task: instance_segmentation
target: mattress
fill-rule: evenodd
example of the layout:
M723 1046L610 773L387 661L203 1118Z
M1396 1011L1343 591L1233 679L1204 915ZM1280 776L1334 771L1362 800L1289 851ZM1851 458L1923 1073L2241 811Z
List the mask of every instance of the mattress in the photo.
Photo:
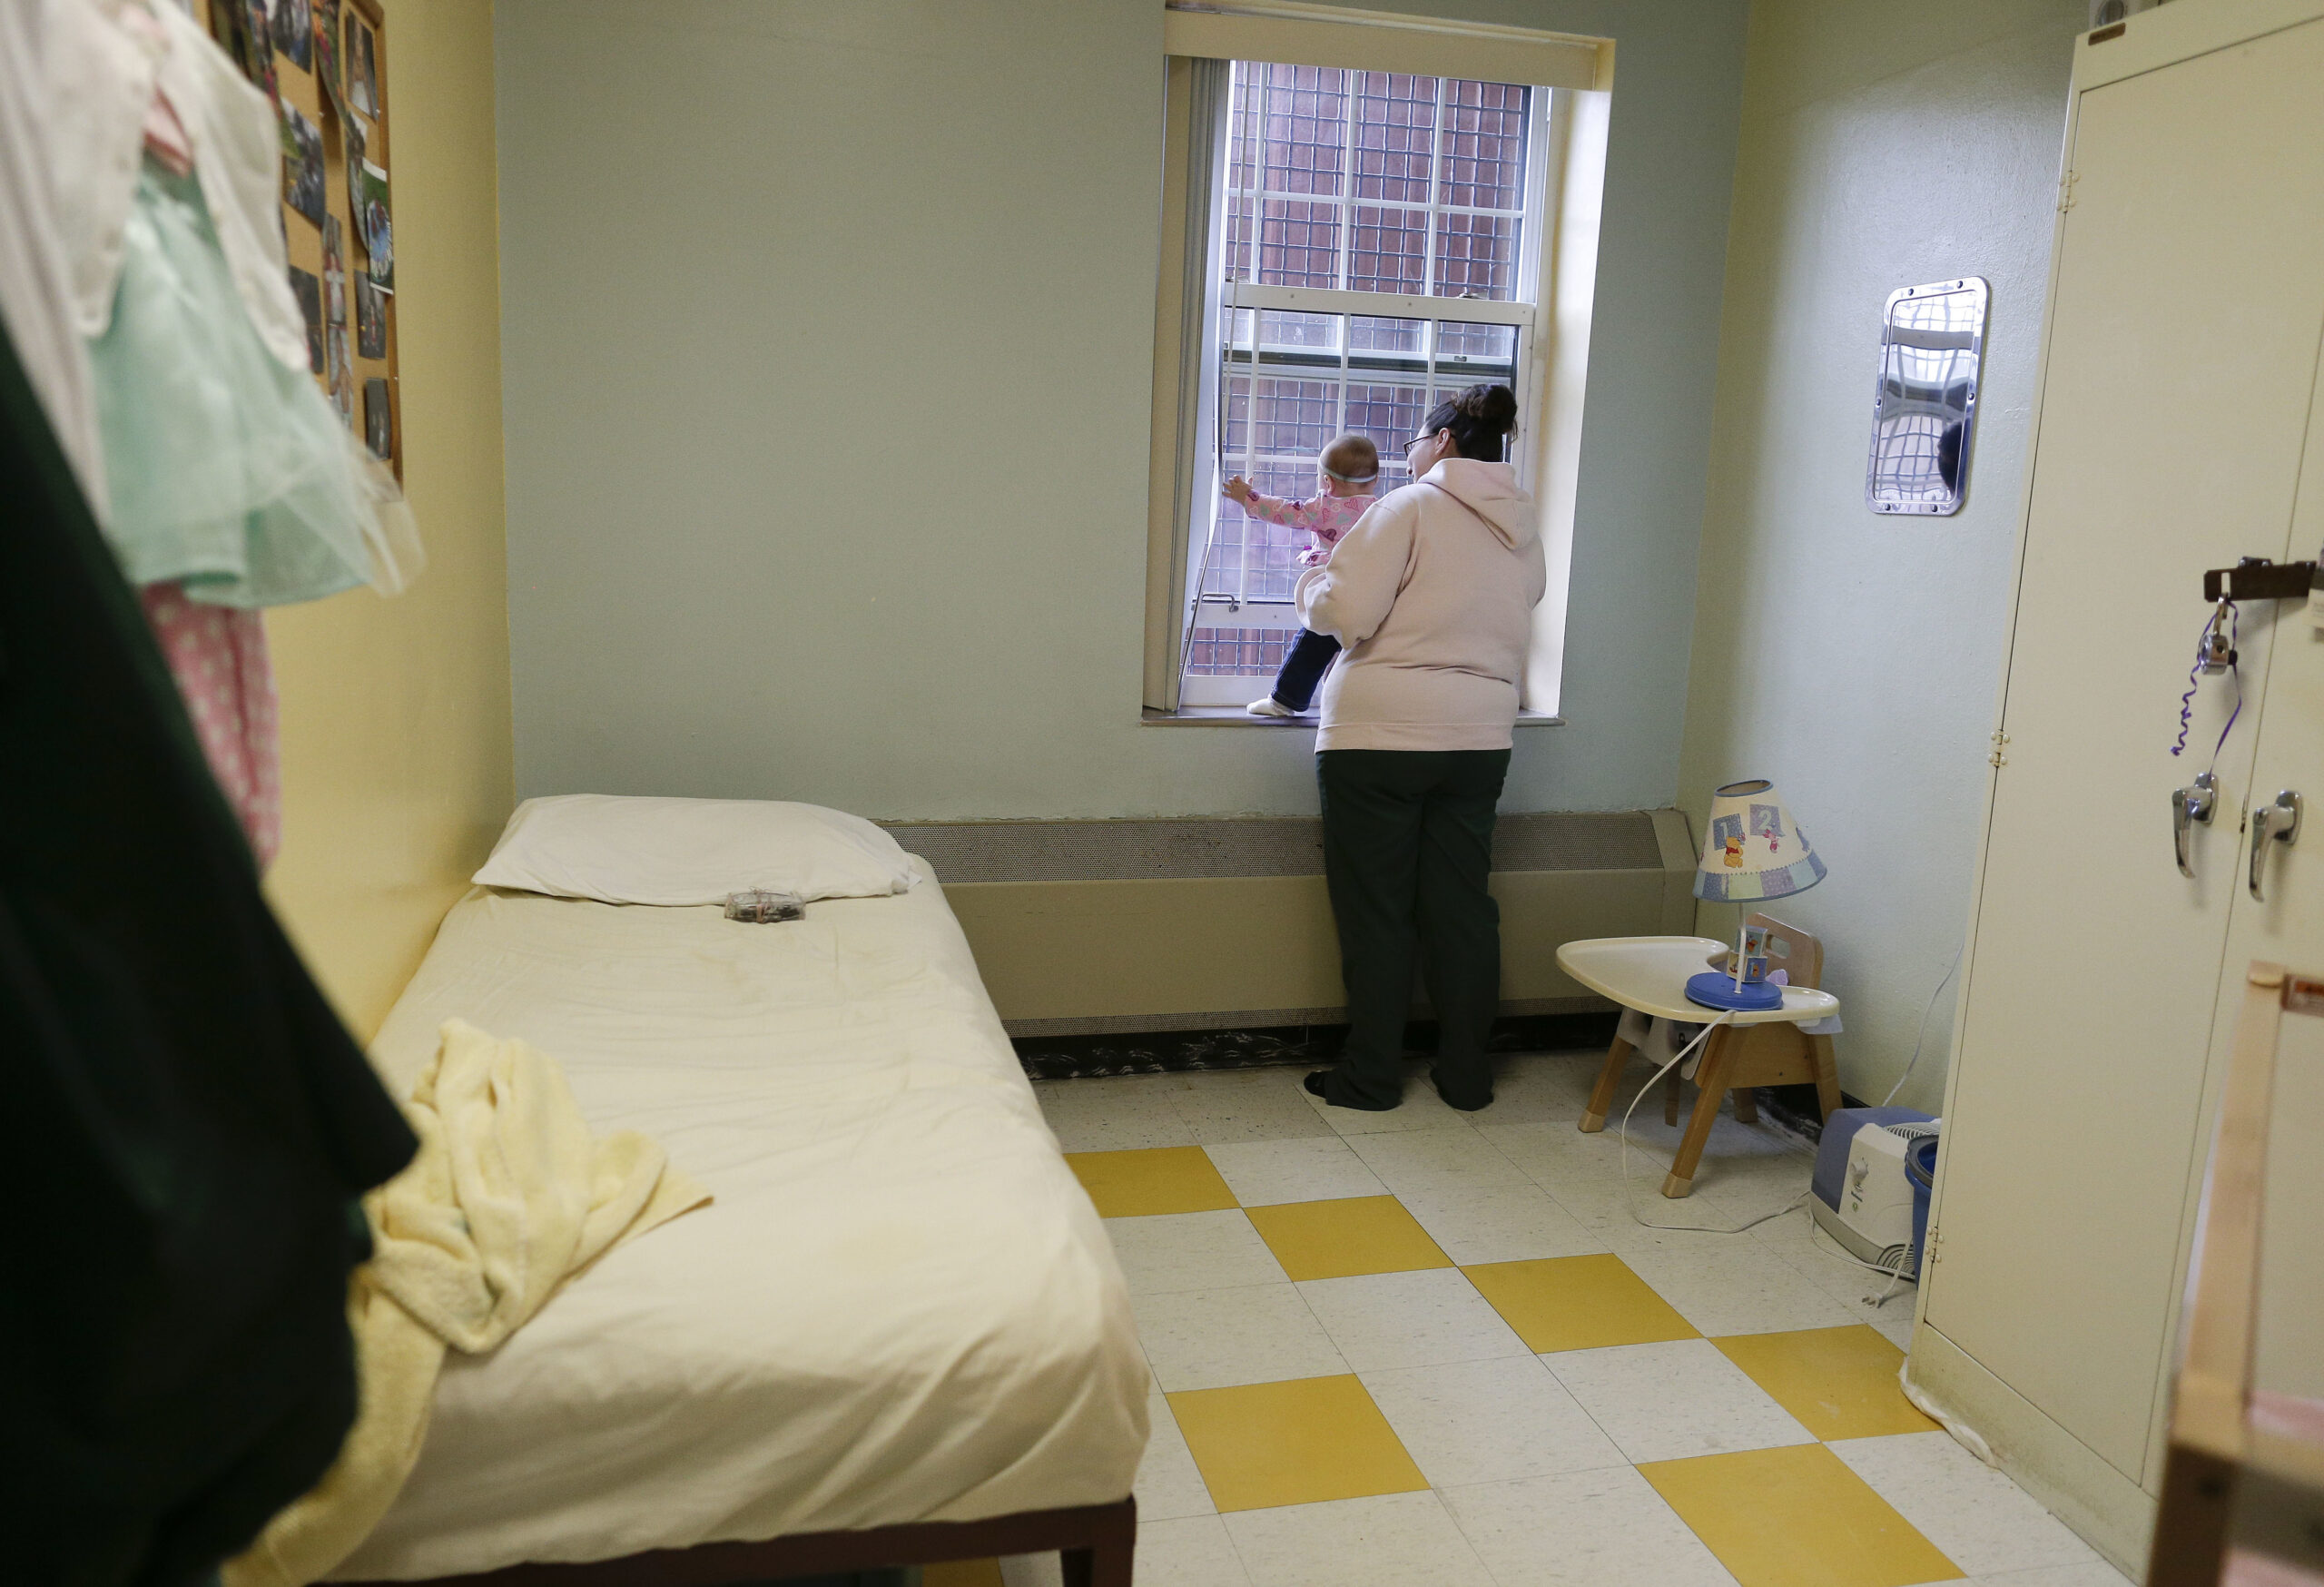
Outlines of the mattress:
M1116 1502L1129 1492L1146 1435L1147 1373L1108 1237L1050 1136L941 892L921 863L920 883L895 897L815 902L803 921L761 926L725 922L719 909L627 907L478 890L458 903L373 1045L373 1060L399 1096L407 1093L449 1017L534 1043L559 1060L593 1129L641 1129L713 1192L715 1201L607 1254L495 1353L448 1356L419 1464L391 1510L338 1579L415 1579L485 1571L524 1561L586 1562L673 1546Z

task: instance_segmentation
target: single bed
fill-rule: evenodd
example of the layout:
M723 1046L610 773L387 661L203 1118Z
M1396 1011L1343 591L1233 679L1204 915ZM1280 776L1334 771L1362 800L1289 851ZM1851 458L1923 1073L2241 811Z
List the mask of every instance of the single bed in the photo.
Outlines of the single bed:
M425 1581L503 1571L506 1580L706 1582L1040 1548L1066 1548L1069 1579L1128 1582L1129 1491L1145 1439L1147 1381L1122 1278L1101 1225L1056 1146L933 876L916 861L917 884L895 896L821 900L799 921L762 926L726 921L719 909L628 906L478 889L458 903L373 1045L374 1060L400 1095L428 1060L447 1018L532 1042L558 1060L593 1129L641 1129L714 1194L714 1202L608 1253L497 1352L447 1361L420 1460L390 1512L334 1580Z

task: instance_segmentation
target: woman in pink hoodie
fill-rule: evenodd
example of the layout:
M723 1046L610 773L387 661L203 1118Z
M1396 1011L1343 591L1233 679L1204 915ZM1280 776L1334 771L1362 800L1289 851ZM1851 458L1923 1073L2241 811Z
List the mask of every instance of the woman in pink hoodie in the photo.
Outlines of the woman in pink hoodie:
M1433 409L1407 448L1415 483L1384 496L1295 587L1304 626L1338 640L1344 652L1323 685L1317 753L1327 880L1340 940L1352 1026L1341 1063L1306 1077L1306 1089L1334 1105L1384 1111L1402 1100L1401 1050L1415 953L1420 957L1441 1030L1433 1079L1445 1102L1468 1111L1487 1106L1493 1093L1485 1046L1499 1000L1498 907L1487 892L1495 810L1508 765L1532 612L1544 592L1547 573L1532 502L1503 458L1517 404L1508 386L1475 386Z

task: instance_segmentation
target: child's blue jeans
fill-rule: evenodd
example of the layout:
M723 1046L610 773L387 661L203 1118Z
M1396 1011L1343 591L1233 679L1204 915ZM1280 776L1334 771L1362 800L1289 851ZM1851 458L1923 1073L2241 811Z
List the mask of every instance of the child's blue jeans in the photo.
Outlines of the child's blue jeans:
M1305 711L1309 705L1321 678L1342 646L1330 636L1303 629L1286 653L1272 691L1272 697L1280 705L1293 711Z

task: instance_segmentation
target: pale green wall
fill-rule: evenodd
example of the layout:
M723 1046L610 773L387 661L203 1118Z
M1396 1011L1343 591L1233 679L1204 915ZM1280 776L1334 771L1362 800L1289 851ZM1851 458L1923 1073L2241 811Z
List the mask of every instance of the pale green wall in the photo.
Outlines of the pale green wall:
M798 797L889 818L1313 812L1309 734L1138 727L1163 70L1161 0L503 0L496 6L511 620L518 789ZM1742 0L1400 0L1399 6L1617 37L1619 54L1582 464L1563 726L1521 734L1507 805L1530 810L1661 807L1675 798L1741 72Z
M1907 1061L1918 1020L1965 930L2006 617L2073 35L2087 15L2083 0L1958 0L1943 6L1870 5L1857 0L1758 0L1753 6L1682 769L1682 803L1699 823L1713 784L1749 775L1772 776L1830 867L1829 880L1777 912L1826 940L1828 985L1842 1000L1846 1033L1838 1043L1845 1089L1877 1101ZM1862 493L1880 308L1896 286L1981 274L1994 289L1987 358L1966 507L1953 518L1881 520L1865 510ZM1941 1096L1953 1000L1949 990L1932 1016L1921 1064L1899 1100L1934 1109ZM1714 935L1733 929L1734 910L1705 906L1699 924Z

